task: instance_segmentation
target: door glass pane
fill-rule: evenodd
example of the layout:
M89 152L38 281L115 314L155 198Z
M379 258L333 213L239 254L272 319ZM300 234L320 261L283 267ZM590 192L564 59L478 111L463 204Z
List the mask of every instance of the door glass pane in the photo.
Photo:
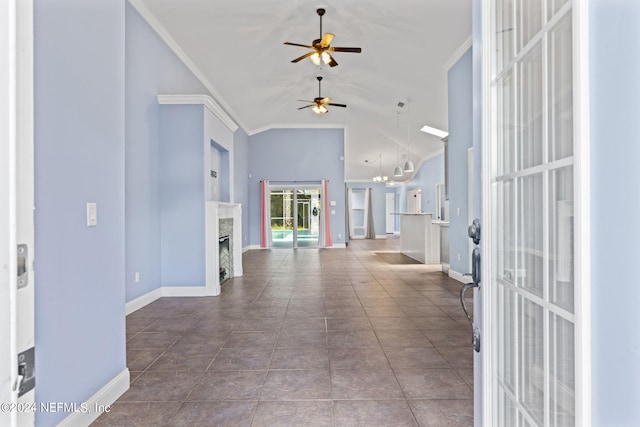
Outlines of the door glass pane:
M496 35L496 73L500 72L514 59L514 35L513 10L513 0L497 0L496 5Z
M497 84L497 106L500 118L497 133L497 138L498 148L497 152L498 174L502 175L515 171L515 166L514 162L515 156L516 126L515 113L513 73L509 70Z
M563 168L551 171L549 183L549 193L551 200L549 207L550 230L549 265L549 280L550 286L549 301L572 312L574 308L574 219L573 188L573 166Z
M517 414L517 408L514 402L504 390L501 390L498 396L498 427L511 427L516 426Z
M515 180L498 182L495 186L496 202L493 228L495 231L495 244L498 249L495 258L496 266L495 270L497 278L514 285L516 284L516 277L515 273L516 265L515 261L516 251L516 237L515 228L516 224L515 215Z
M519 314L520 347L519 356L521 365L519 375L520 392L519 401L523 407L532 418L541 424L543 420L544 406L544 337L543 333L544 329L543 308L523 297L519 296L518 310Z
M519 48L524 47L541 28L542 24L542 10L543 0L517 0L517 17L519 25L518 37L519 41Z
M554 427L575 426L575 382L574 325L561 317L551 314L550 329L551 339L549 379L550 387L550 425Z
M548 0L547 3L548 15L548 19L552 19L550 18L563 6L569 1L567 0Z
M275 190L271 192L271 215L272 247L293 247L294 242L293 237L294 215L293 198L293 190Z
M518 217L517 228L518 232L517 257L517 266L513 274L516 278L517 285L526 289L539 296L543 296L544 278L544 227L543 181L542 174L537 174L530 176L518 178Z
M511 394L516 395L516 354L517 346L516 323L516 301L514 291L503 285L499 285L499 305L503 308L498 319L499 342L498 359L498 375L504 386Z
M562 20L550 33L549 52L549 97L550 101L549 110L549 136L551 160L556 160L573 155L573 104L572 75L573 71L572 62L572 31L571 16L569 15Z
M523 58L520 68L520 96L519 133L520 139L519 144L518 163L520 170L541 164L543 160L543 117L542 113L543 97L542 49L540 43Z
M297 247L317 247L318 243L320 218L320 190L297 190L297 213L298 217L297 242Z

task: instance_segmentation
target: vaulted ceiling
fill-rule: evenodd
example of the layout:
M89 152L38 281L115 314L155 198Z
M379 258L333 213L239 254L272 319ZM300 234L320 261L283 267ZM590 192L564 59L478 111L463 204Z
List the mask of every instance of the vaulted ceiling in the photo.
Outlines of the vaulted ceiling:
M410 177L393 178L393 168L408 156L416 164L442 150L440 138L418 131L425 124L447 131L447 64L471 37L471 0L328 0L311 2L307 0L131 0L133 5L159 28L164 30L189 60L217 101L241 127L251 135L264 130L281 127L345 127L345 179L350 180L368 180L379 172L378 155L382 156L382 173L396 180L405 180ZM323 32L336 34L331 46L362 47L362 53L332 52L339 65L318 67L307 58L295 64L290 61L308 52L306 48L282 44L286 41L308 45L320 36L318 6L327 9L323 19ZM347 108L329 107L329 114L316 115L299 100L311 100L318 95L317 76L322 76L322 97L332 97L332 102L347 104ZM406 104L402 109L397 106L400 100Z

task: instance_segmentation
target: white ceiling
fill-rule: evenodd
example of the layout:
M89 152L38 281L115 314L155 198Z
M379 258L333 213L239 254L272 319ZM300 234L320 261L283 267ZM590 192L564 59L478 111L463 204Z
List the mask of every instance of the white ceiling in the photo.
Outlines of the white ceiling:
M275 127L342 127L346 128L345 149L345 180L368 180L378 173L379 165L364 160L376 160L381 153L383 174L392 177L398 154L405 155L410 144L410 159L418 166L420 161L442 150L440 138L418 131L425 124L447 130L447 82L445 66L471 36L471 0L211 0L132 0L132 4L163 27L196 68L218 102L244 130L251 134ZM284 41L306 44L319 37L319 18L315 11L319 6L327 9L323 19L323 31L335 34L332 47L362 47L361 54L338 52L333 54L339 66L318 68L308 58L295 64L289 61L309 51L302 47L284 45ZM347 108L329 107L329 114L318 116L309 109L297 110L304 104L297 99L311 100L318 95L317 75L323 76L322 95L337 103L348 104ZM401 110L397 106L399 100L407 103Z

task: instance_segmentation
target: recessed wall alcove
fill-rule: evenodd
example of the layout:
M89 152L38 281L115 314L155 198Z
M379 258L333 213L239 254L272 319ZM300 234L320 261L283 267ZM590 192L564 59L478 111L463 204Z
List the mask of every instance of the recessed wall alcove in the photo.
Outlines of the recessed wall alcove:
M215 102L211 97L204 95L158 95L162 118L161 131L161 236L162 287L171 287L173 295L218 295L220 291L220 237L228 237L229 260L232 264L225 267L227 277L242 276L242 206L234 202L233 161L233 133L238 127ZM220 220L224 220L223 225L225 236L220 236Z

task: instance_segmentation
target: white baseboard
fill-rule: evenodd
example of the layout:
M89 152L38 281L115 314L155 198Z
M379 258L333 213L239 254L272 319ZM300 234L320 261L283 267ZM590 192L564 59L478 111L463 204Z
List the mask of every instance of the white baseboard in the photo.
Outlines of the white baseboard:
M125 311L126 315L128 315L147 305L163 296L162 288L157 288L145 294L130 301L125 304Z
M386 233L385 235L377 235L376 234L375 239L387 239Z
M450 277L464 284L467 283L471 282L471 278L468 276L464 276L463 274L449 268L449 277Z
M177 286L177 287L161 287L163 297L190 297L211 296L215 296L214 290L209 288L205 286L188 286L182 287Z
M129 389L130 383L130 375L129 371L126 367L122 372L115 377L88 399L84 402L86 405L86 412L80 411L72 413L61 421L57 426L64 427L88 426L100 416L106 410L121 396Z
M328 247L325 248L327 249L342 249L346 248L346 244L344 243L334 243L332 246Z

